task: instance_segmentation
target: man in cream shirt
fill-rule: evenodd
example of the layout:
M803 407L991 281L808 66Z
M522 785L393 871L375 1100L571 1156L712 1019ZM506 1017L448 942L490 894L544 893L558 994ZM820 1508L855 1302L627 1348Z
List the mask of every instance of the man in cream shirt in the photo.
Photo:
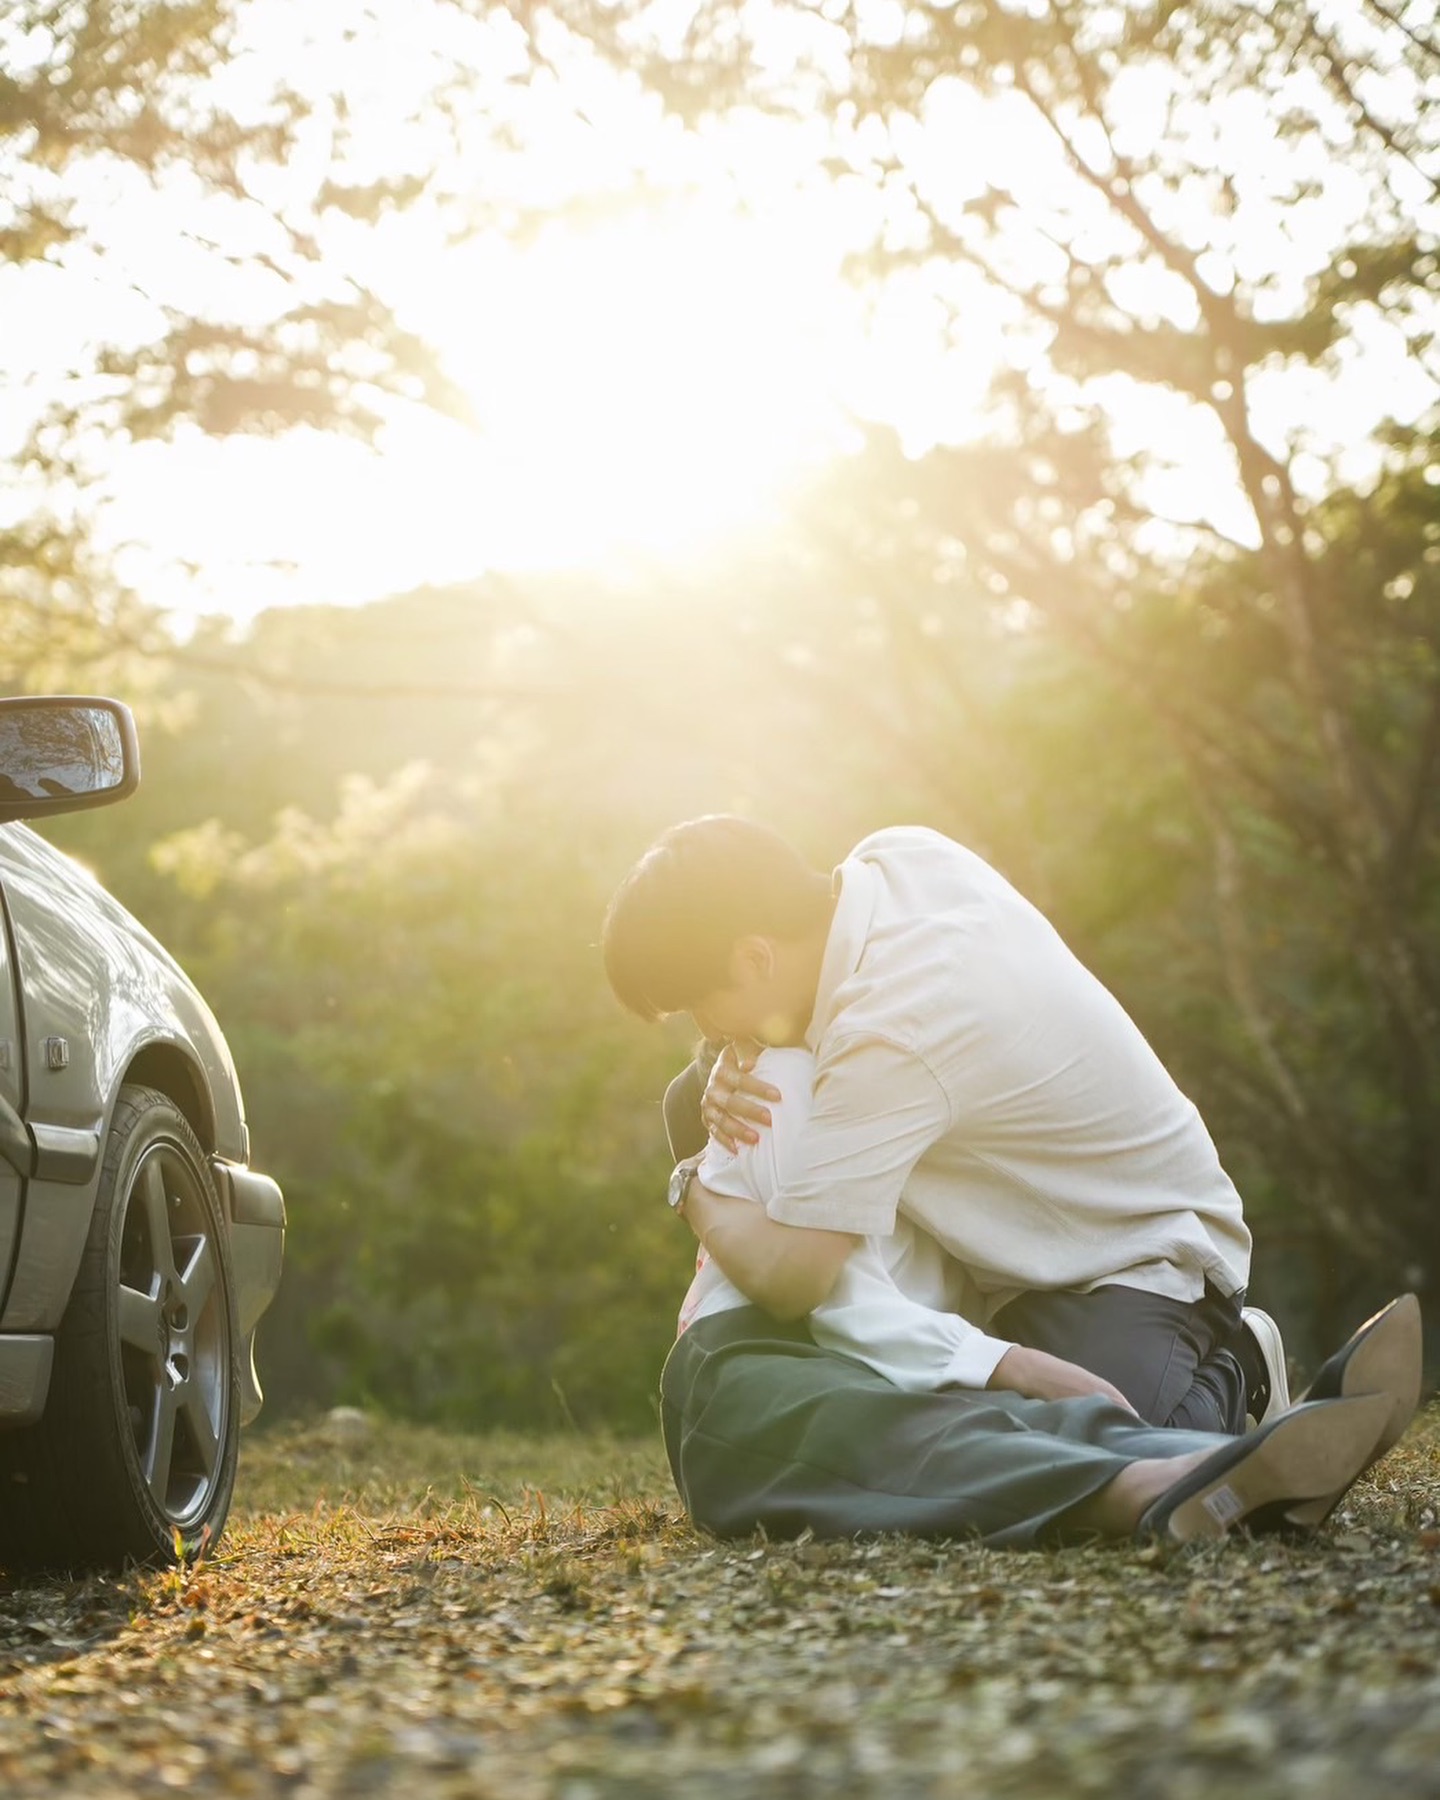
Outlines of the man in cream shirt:
M603 935L607 972L619 999L646 1018L687 1011L707 1040L733 1045L804 1044L817 1059L813 1110L766 1216L693 1180L682 1196L686 1218L738 1289L779 1319L800 1319L826 1298L857 1241L892 1233L900 1209L952 1258L971 1320L963 1380L1044 1400L1119 1392L1151 1424L1239 1432L1247 1413L1283 1406L1283 1352L1268 1320L1249 1330L1241 1312L1251 1253L1239 1198L1200 1119L1116 999L1080 964L1041 914L979 857L933 831L905 826L872 834L828 878L769 830L717 815L671 829L637 865L613 899ZM751 1141L769 1125L769 1085L739 1071L748 1058L731 1049L710 1076L705 1119L724 1142ZM691 1070L667 1095L667 1122L680 1145L701 1140L699 1071Z

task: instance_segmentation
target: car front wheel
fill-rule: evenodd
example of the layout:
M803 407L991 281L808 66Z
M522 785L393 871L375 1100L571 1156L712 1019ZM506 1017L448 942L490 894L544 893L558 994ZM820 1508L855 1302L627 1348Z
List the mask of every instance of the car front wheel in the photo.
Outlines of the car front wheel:
M214 1542L228 1513L238 1455L239 1373L234 1292L226 1230L203 1152L188 1123L167 1096L151 1088L125 1086L115 1107L87 1244L56 1346L55 1367L44 1417L35 1427L0 1435L0 1563L16 1566L88 1567L164 1561Z

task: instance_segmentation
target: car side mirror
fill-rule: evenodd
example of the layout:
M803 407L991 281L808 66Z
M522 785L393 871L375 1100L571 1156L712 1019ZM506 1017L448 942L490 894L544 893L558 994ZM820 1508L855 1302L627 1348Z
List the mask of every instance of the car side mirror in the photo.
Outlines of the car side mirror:
M59 697L22 697L0 700L0 823L112 803L134 792L141 778L138 739L131 710L116 700L95 697L67 696Z

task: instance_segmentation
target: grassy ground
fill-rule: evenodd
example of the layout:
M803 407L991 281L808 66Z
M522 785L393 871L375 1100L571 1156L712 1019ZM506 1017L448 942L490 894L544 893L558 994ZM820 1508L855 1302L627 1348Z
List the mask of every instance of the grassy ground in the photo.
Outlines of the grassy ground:
M714 1543L682 1522L656 1447L580 1439L458 1438L381 1424L357 1442L323 1424L247 1440L238 1505L218 1559L192 1570L0 1587L0 1791L15 1796L156 1794L491 1796L501 1800L739 1800L849 1796L1210 1800L1213 1795L1348 1800L1440 1795L1440 1408L1433 1408L1320 1535L1304 1544L1238 1540L1177 1554L1129 1547L1004 1555L968 1545Z

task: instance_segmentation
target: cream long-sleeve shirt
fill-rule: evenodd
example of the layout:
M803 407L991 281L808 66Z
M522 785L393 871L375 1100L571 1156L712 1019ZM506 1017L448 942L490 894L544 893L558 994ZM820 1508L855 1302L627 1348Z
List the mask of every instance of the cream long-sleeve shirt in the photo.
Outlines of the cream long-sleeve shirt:
M920 1392L951 1384L982 1389L1009 1345L986 1335L949 1308L964 1292L939 1247L901 1216L886 1236L866 1239L851 1253L827 1299L806 1320L816 1344L862 1361L901 1388ZM811 1108L815 1063L805 1050L780 1048L764 1050L756 1065L760 1076L780 1089L782 1100L772 1108L774 1126L760 1134L759 1142L729 1153L712 1140L697 1171L700 1181L713 1192L763 1203L777 1190L803 1136ZM679 1327L682 1332L699 1318L747 1304L745 1296L702 1249L693 1281L681 1309Z
M814 1105L766 1208L776 1221L883 1238L907 1215L957 1260L979 1291L982 1322L1024 1290L1091 1289L1111 1282L1193 1301L1209 1279L1226 1295L1247 1283L1251 1244L1239 1197L1201 1120L1117 1000L1074 956L1042 915L982 859L934 831L905 826L878 832L862 842L836 872L838 896L807 1040L816 1058Z

